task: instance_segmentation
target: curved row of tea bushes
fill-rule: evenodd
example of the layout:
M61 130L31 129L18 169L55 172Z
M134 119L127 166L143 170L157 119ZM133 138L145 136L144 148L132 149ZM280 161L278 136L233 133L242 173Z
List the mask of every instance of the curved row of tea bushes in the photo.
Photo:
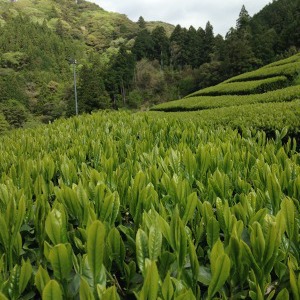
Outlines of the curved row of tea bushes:
M282 88L288 85L288 79L284 76L277 76L273 77L259 80L250 81L226 82L219 84L215 86L209 87L196 92L189 95L185 98L189 98L197 96L209 96L232 95L244 95L264 93L265 92Z
M165 112L150 112L153 114L161 117L172 118L176 117L177 118L187 120L197 120L197 122L203 126L210 126L214 127L221 126L228 126L235 129L246 128L253 128L263 130L273 136L276 130L281 131L283 127L288 129L288 135L296 137L299 139L300 125L300 100L295 100L290 102L266 103L260 103L245 105L225 107L216 108L212 109L191 111L173 112L163 113Z
M172 101L159 104L151 108L151 110L156 111L185 111L200 110L223 107L244 105L253 104L273 102L287 102L295 100L300 98L300 85L296 85L281 89L260 94L248 95L239 95L241 96L234 95L212 96L201 96L181 99L181 100Z
M285 76L291 80L297 76L299 75L300 63L300 58L299 54L296 61L284 64L279 63L276 65L269 67L269 65L253 71L241 74L224 81L224 83L229 82L240 82L252 80L260 80L266 78L270 78L278 76Z

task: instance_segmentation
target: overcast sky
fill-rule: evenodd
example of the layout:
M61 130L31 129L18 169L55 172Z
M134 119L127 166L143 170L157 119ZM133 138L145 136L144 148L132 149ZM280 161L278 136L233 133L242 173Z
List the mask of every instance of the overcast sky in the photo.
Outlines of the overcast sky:
M126 14L131 20L136 21L138 20L139 16L143 16L146 21L163 21L175 25L179 24L183 27L187 28L191 25L197 29L199 27L205 28L205 25L209 20L213 26L215 34L221 34L224 36L230 27L234 27L243 3L251 16L259 11L267 4L271 2L271 0L88 0L95 3L106 10Z

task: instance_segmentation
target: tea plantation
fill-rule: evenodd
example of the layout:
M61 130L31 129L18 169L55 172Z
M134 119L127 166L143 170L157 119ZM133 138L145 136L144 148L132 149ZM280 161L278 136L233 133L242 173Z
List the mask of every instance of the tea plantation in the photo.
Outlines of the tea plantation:
M160 104L153 107L152 110L161 111L183 111L207 109L219 107L232 106L237 106L260 103L273 102L289 102L300 98L300 53L287 59L276 62L254 71L242 74L225 81L215 86L203 89L189 95L183 99Z
M181 100L155 106L156 111L135 113L104 111L63 120L33 129L11 131L0 137L0 299L160 299L165 300L178 299L300 299L300 158L299 151L300 103L298 75L293 66L298 64L300 59L298 55L286 60L238 77ZM248 86L252 94L239 93Z

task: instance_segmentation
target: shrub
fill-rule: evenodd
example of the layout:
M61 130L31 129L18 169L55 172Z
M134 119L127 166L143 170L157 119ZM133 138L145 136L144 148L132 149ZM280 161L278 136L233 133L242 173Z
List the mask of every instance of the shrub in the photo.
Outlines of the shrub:
M6 120L12 128L18 128L23 127L28 117L29 112L27 110L24 105L17 101L13 99L4 102L0 104L0 111L4 116Z
M0 112L0 134L8 130L10 126L9 127L9 123L6 120L4 115Z
M281 88L287 85L289 80L284 76L277 76L273 77L259 80L248 81L236 82L226 82L210 87L201 90L187 96L190 97L204 95L216 96L221 95L241 95L254 94L261 93Z

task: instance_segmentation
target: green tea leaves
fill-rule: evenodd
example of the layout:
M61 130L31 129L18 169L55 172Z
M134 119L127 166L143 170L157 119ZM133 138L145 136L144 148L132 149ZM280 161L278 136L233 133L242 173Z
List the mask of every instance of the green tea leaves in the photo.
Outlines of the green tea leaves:
M105 239L106 231L105 227L99 220L95 221L89 226L87 236L87 252L88 262L91 269L94 281L94 283L97 283L98 277L99 277L103 261L104 253Z
M145 265L145 259L149 257L148 246L148 238L146 234L143 230L139 229L137 232L136 237L136 248L137 262L140 269L142 273L144 273Z
M215 265L214 263L214 268L212 268L212 276L208 289L208 298L210 299L219 291L226 281L229 276L230 272L230 261L229 257L225 254L221 254L216 260ZM211 258L215 260L215 257Z
M43 291L42 298L44 300L62 300L63 298L62 290L61 289L58 283L54 280L50 280L46 285Z
M65 214L64 209L58 209L54 208L48 215L45 224L46 232L48 236L54 245L61 243L65 243L67 242L66 223L66 218Z
M103 112L77 118L75 134L68 120L60 120L49 126L26 132L14 132L10 139L3 138L0 148L3 153L0 157L0 293L8 299L30 298L35 297L49 299L127 299L135 296L140 299L209 299L222 298L283 299L288 297L297 299L299 292L299 207L298 203L300 172L296 141L281 139L287 130L278 131L274 140L265 132L246 127L238 130L221 127L215 128L199 125L198 121L176 119L171 115L161 118L141 113L132 115L126 112ZM31 144L24 152L22 143Z

